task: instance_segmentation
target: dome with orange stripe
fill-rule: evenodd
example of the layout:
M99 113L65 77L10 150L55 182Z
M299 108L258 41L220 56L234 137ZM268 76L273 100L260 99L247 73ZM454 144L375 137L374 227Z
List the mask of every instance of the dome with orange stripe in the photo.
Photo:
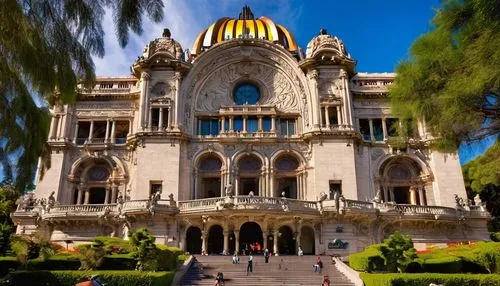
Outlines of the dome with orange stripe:
M263 16L256 20L249 7L245 5L238 19L234 19L226 17L218 20L207 28L207 29L200 33L195 42L193 47L192 54L198 55L212 46L218 43L228 40L242 38L255 38L270 41L280 45L292 53L299 51L294 37L287 29L280 25L274 23L270 18Z

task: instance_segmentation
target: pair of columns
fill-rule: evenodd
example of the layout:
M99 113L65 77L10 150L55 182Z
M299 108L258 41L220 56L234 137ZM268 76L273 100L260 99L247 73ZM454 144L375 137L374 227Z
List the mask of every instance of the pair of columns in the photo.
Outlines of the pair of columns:
M224 134L227 130L230 134L231 133L235 132L234 127L234 116L228 116L229 123L228 130L224 129L226 128L225 124L226 120L226 116L222 116L221 118L220 116L221 127L220 132ZM276 116L272 115L274 116L271 116L271 127L269 132L275 132L276 130ZM258 132L262 132L264 130L263 125L263 116L257 116L258 120ZM242 132L245 133L247 132L247 122L248 116L242 116L243 121L242 125Z
M80 185L77 189L77 205L80 205L85 204L83 205L89 204L90 198L90 188L84 185ZM104 203L105 204L117 203L116 202L118 191L118 185L114 184L111 186L106 186L105 200Z
M115 141L116 120L109 119L106 121L106 125L105 138L104 137L105 142L109 142L110 141L114 143ZM93 136L94 124L95 120L91 120L90 122L89 135L87 139L90 142L92 142ZM75 144L78 138L79 124L79 122L77 122L75 129L74 138L74 140ZM111 133L110 131L111 128Z
M417 194L418 196L419 205L426 205L425 200L425 191L423 186L418 186L420 187L410 187L409 191L410 199L410 204L415 205L417 204ZM384 196L384 200L387 201L394 202L395 200L394 188L392 187L385 187L383 188Z
M341 106L335 106L328 105L324 106L320 106L323 110L324 111L320 114L323 115L324 113L325 123L325 127L328 129L332 127L331 125L332 125L330 121L330 109L334 109L337 114L337 125L342 125L342 119L341 110ZM322 119L321 122L323 122Z
M63 121L64 114L60 114L62 115L53 115L50 127L49 135L49 139L50 139L54 140L64 136L63 131L63 125L64 119Z
M230 231L224 229L223 234L223 248L224 252L229 254L229 243ZM279 250L278 249L279 230L275 230L272 232L273 236L273 247L272 252L278 254ZM207 253L208 249L207 250L208 240L208 231L202 231L202 253ZM239 241L239 230L233 230L235 242L235 248L238 252L240 248ZM268 249L268 232L263 232L263 250ZM296 237L297 244L296 249L300 244L300 231ZM184 244L180 245L181 249L184 247ZM185 237L183 236L181 241L184 241Z
M171 113L172 115L171 108L169 107L150 107L149 111L148 126L148 130L152 130L153 127L157 127L159 131L160 130L163 130L164 127L168 127L167 128L171 127L172 123L172 118ZM159 111L158 126L153 126L152 125L152 110L155 108L159 109ZM164 126L163 122L164 124L165 110L167 113L167 126Z

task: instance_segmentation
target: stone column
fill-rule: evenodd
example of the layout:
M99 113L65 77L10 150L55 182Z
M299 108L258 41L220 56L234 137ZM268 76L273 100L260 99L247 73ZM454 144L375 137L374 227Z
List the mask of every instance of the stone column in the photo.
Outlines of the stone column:
M185 231L181 230L179 232L179 248L183 250L185 251L183 252L186 252L185 245L185 237L184 232Z
M93 119L90 123L90 127L88 141L90 142L92 141L93 133L94 123Z
M105 204L109 204L110 202L110 186L106 186L105 199Z
M275 127L276 121L276 116L273 115L271 118L271 127L270 132L276 132L276 125Z
M323 107L325 108L325 116L326 128L328 128L329 130L330 126L329 113L329 109L328 111L329 107L327 106Z
M298 255L298 249L301 245L301 235L300 228L299 226L299 231L298 231L295 233L296 237L295 236L296 240L296 247L295 249L297 252Z
M202 253L207 253L205 254L209 253L207 251L207 246L208 234L206 230L203 230L202 233Z
M395 198L394 193L394 188L392 187L391 186L389 190L390 194L390 201L393 202L394 202L394 196Z
M424 191L422 186L419 186L418 190L420 205L427 205L425 204Z
M415 188L411 187L410 187L409 191L410 197L410 204L415 205L416 205L416 192Z
M386 202L390 201L389 195L388 193L388 189L387 187L383 187L384 197L384 201Z
M116 143L115 140L115 136L116 136L115 132L116 128L116 120L112 120L111 125L111 141L112 143Z
M272 167L270 168L269 177L269 188L268 192L270 195L270 197L278 197L279 195L280 194L275 194L274 183L274 168Z
M109 138L110 121L109 119L106 121L106 125L105 138L104 142L108 142Z
M221 124L220 133L224 133L225 131L225 118L223 115L221 118Z
M233 231L235 238L235 250L238 254L240 250L239 239L239 230L235 230Z
M88 188L86 190L85 188L85 193L84 204L87 204L85 205L89 204L90 194L90 192Z
M58 126L56 136L56 138L64 138L64 131L63 127L64 121L64 114L61 114L59 117L58 122Z
M77 204L80 205L82 204L83 200L83 196L85 189L84 191L84 187L81 183L78 187L78 191Z
M180 72L176 72L174 78L175 82L174 99L174 108L171 108L172 118L173 119L171 124L176 128L179 125L178 120L179 120L178 115L180 112L179 107L180 109L179 98L179 92L182 76Z
M234 116L229 116L229 132L232 133L234 132Z
M171 106L167 108L167 128L172 129L173 125L173 120L174 122L173 116L174 112L173 114L173 107Z
M310 114L312 115L312 124L314 128L319 128L319 113L321 112L318 112L319 107L318 98L318 85L317 81L318 81L319 74L317 70L312 70L307 73L307 76L309 80L312 99L311 100L311 110Z
M242 133L247 133L247 116L243 116L243 128Z
M383 136L383 140L385 140L388 136L387 132L386 119L384 118L382 118L382 124Z
M268 249L268 237L269 233L266 231L264 231L263 234L263 250Z
M341 77L343 81L344 89L344 100L345 98L344 104L346 119L345 125L346 123L351 129L352 127L352 114L351 116L352 106L350 93L349 86L349 81L347 72L343 69L341 69L340 74Z
M373 129L373 120L371 119L369 119L369 123L370 135L370 139L371 141L375 141L375 139Z
M141 74L141 100L139 110L139 112L141 120L139 120L140 125L138 126L141 130L145 129L148 123L147 122L147 111L149 110L147 102L149 82L151 77L149 73L145 71L144 70Z
M75 127L74 138L74 142L76 145L78 137L79 126L79 122L77 120Z
M147 125L148 131L152 131L152 109L150 106L148 109L148 123Z
M339 126L343 124L343 122L341 114L341 108L340 106L336 106L337 118L338 124Z
M273 233L273 253L274 251L275 255L278 255L279 254L278 245L278 240L279 232L278 230L274 230Z
M229 252L229 231L225 230L223 232L224 239L223 242L223 249L224 253L228 254Z
M236 171L234 173L234 182L235 184L234 189L235 187L234 191L236 197L237 196L239 195L239 173L240 172Z
M158 129L160 132L163 128L163 110L164 110L163 108L159 108L159 118Z
M263 132L263 118L262 116L258 116L258 132Z
M50 127L50 133L49 131L50 137L48 138L52 139L54 139L56 138L56 134L58 126L58 116L54 114L52 117L52 119Z
M112 187L112 194L111 203L116 203L118 191L118 186L117 184L113 184Z

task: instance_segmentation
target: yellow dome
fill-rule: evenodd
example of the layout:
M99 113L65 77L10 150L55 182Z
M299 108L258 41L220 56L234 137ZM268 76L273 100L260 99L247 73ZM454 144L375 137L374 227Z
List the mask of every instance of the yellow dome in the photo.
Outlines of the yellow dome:
M254 16L249 7L245 5L238 19L232 19L227 17L221 18L211 25L205 30L199 34L194 44L192 52L194 55L198 55L215 44L226 40L235 39L243 37L248 38L256 38L273 42L282 46L291 52L297 52L297 44L292 34L284 27L275 23L267 17L263 16L255 20Z

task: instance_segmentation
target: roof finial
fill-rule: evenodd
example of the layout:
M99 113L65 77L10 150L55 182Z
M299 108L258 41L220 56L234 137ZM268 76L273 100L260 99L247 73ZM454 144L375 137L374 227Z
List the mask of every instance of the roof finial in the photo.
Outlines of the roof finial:
M161 35L165 38L169 38L171 37L171 33L169 29L167 28L165 28L163 32L163 35Z
M319 34L320 35L327 35L327 30L325 28L321 28Z
M242 11L241 13L240 11L239 18L241 20L254 20L254 16L249 6L248 5L244 5Z

